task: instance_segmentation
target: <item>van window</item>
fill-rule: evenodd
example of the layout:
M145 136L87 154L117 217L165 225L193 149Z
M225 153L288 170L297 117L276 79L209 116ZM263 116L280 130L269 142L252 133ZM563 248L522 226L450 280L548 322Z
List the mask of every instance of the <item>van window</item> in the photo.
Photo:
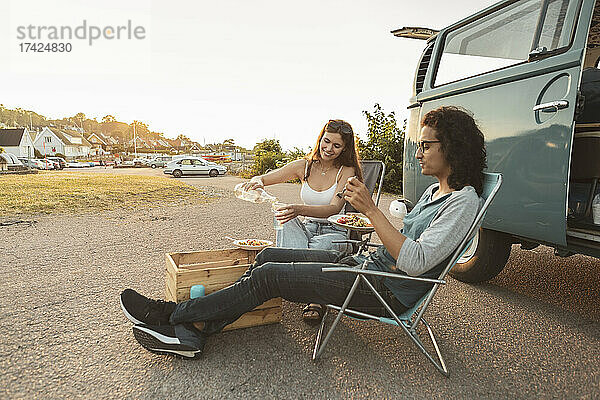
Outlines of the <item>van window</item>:
M443 49L435 79L436 86L528 61L531 50L542 53L565 47L569 45L573 30L574 14L578 1L570 0L523 0L511 4L484 16L468 24L449 31L444 39Z

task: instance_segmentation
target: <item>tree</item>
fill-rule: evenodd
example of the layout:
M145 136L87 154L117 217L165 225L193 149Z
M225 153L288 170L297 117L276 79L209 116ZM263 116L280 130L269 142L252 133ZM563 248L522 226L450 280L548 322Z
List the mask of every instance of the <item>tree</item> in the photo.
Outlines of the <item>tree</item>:
M282 149L280 144L278 140L274 139L266 139L261 142L257 143L254 147L254 153L258 155L259 154L268 152L277 153L282 153Z
M368 128L367 141L359 140L359 148L361 159L374 159L383 161L386 167L383 189L388 192L397 193L402 193L402 172L404 141L404 137L406 126L406 119L401 130L397 125L394 111L386 115L380 105L376 103L373 112L363 111L363 115L367 118Z
M107 115L102 118L102 123L105 123L116 122L116 120L114 116L112 115Z
M274 139L266 139L254 145L254 163L251 169L252 175L260 175L279 167L284 163L285 155L278 140Z
M289 162L297 160L303 158L309 153L310 153L311 149L309 146L307 151L303 149L298 147L294 147L294 149L286 152L286 161Z
M133 137L134 129L134 125L135 127L135 132L136 136L140 136L145 137L148 135L149 131L148 125L146 123L139 121L135 120L130 124L127 132L129 136Z

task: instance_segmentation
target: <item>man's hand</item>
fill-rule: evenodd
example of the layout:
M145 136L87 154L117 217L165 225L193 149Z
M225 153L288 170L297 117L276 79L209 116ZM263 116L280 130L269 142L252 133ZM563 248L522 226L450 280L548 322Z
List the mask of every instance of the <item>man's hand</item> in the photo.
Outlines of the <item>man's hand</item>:
M350 177L344 187L344 199L350 203L356 210L369 217L369 215L378 210L366 186L356 177Z

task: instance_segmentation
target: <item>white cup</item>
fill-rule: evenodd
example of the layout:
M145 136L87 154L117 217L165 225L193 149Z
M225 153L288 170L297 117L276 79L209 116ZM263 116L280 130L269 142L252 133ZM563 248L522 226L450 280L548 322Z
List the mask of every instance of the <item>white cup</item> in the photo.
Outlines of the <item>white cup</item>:
M404 202L397 200L395 200L391 202L389 209L391 215L397 218L403 219L407 213L407 208Z
M283 229L283 225L276 217L280 212L278 209L287 205L285 203L277 202L273 202L272 205L272 210L274 214L274 228L275 230L279 230Z

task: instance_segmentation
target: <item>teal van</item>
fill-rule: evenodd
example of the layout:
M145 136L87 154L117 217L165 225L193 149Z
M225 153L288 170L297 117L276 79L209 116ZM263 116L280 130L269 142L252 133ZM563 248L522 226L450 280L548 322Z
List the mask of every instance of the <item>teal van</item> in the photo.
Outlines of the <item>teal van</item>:
M391 32L400 37L427 38L426 46L418 65L409 107L410 115L405 140L403 191L406 198L414 203L432 181L430 177L423 176L414 155L419 132L419 122L428 111L444 105L456 105L471 111L485 135L488 158L488 171L499 172L504 176L503 186L490 209L473 245L452 271L454 278L469 282L479 282L493 278L502 270L508 259L512 244L520 244L523 249L531 249L541 244L553 247L557 255L566 256L577 253L600 257L600 224L594 224L594 208L598 220L600 208L592 207L592 201L600 190L600 109L597 98L587 94L582 80L583 70L596 76L600 55L600 0L505 0L485 9L438 32L419 28L405 28ZM584 111L589 116L584 124L578 121Z

